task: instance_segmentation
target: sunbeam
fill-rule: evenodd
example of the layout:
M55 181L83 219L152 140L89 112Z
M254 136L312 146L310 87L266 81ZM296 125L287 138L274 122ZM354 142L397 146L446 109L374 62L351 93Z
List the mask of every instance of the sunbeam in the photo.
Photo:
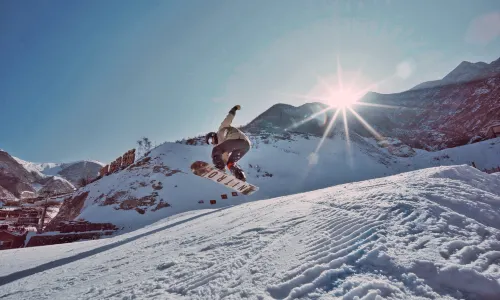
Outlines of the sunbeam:
M339 111L342 109L337 109L329 123L316 149L314 153L317 153L323 145L324 141L328 135L332 128L339 113Z
M346 115L346 111L344 108L342 111L343 116L344 128L346 136L347 145L350 149L350 141L349 132L348 123Z
M333 109L332 107L328 107L318 112L313 114L305 119L299 122L294 124L286 129L287 131L291 129L295 128L313 119L320 115L325 113L329 110Z
M344 127L346 138L346 150L349 160L349 165L352 166L352 156L350 138L349 131L348 122L345 109L343 109L342 114L343 112L343 117Z
M377 140L381 140L384 138L373 128L356 112L353 109L349 108L350 112L356 117L367 130L374 135Z
M369 103L363 102L357 102L356 105L364 106L377 107L383 108L402 109L415 109L413 108L409 108L401 106L388 105L382 104Z

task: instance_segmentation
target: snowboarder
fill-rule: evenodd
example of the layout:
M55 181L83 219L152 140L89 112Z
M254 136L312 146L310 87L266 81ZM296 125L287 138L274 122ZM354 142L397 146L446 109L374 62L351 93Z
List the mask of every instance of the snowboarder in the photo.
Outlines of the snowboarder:
M215 146L212 151L212 159L214 166L223 171L226 166L237 179L244 181L246 181L246 177L242 169L236 164L249 150L251 146L251 143L248 137L239 129L231 126L231 124L235 116L237 110L240 110L240 105L236 105L231 109L226 117L221 124L217 133L211 132L206 135L206 141L208 145L210 138Z

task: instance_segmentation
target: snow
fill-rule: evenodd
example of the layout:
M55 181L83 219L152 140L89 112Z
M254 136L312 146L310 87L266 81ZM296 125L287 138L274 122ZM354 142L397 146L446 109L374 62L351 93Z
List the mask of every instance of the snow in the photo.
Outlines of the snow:
M216 208L192 211L168 217L138 230L107 239L33 248L0 251L0 298L7 299L298 299L499 299L500 292L500 176L486 174L467 165L430 168L377 179L340 185L310 192Z
M242 203L246 201L264 199L303 192L347 182L383 176L391 173L383 162L389 162L390 157L365 142L359 147L347 149L345 140L340 137L325 140L323 148L316 152L320 138L292 135L289 140L273 136L264 138L252 137L253 149L239 162L246 173L249 182L260 187L259 192L251 196L230 197L226 200L221 199L222 194L231 194L229 190L223 186L214 184L208 180L193 176L189 168L194 160L208 160L212 147L208 145L193 146L174 143L165 143L150 152L151 161L144 167L131 168L103 178L83 188L81 192L89 192L84 208L78 217L93 222L110 222L128 230L134 230L174 214L208 207L197 203L202 199L208 206L209 200L217 200L217 204L209 206L218 208ZM120 202L150 196L154 192L158 193L156 199L169 203L170 207L152 211L152 207L143 215L134 210L123 210L119 203L111 205L103 205L104 199L121 193ZM160 183L163 187L159 190L154 190L153 185ZM163 171L167 166L170 171Z
M44 174L44 171L47 169L56 168L59 164L55 163L39 163L29 162L16 157L12 156L16 161L24 167L27 171L32 172L36 172ZM57 175L55 174L45 174L48 175Z
M436 152L429 152L421 150L411 150L413 156L403 157L393 155L387 148L379 147L374 139L362 139L352 134L348 148L345 138L341 134L325 140L322 147L316 152L321 138L299 135L290 135L289 140L278 136L269 135L265 137L252 136L253 149L239 162L247 174L248 181L261 189L251 196L231 197L231 191L221 185L214 184L208 180L193 176L189 167L194 160L206 160L210 157L211 146L205 145L194 146L174 143L166 143L152 150L149 156L151 160L143 166L128 169L105 177L79 190L78 193L89 192L82 210L76 218L98 223L112 223L123 229L120 233L132 231L173 215L194 210L210 208L220 208L244 203L248 201L267 199L310 191L335 185L382 177L408 171L443 165L471 164L473 160L480 169L500 166L500 139L487 141ZM134 206L141 199L152 199L152 204ZM168 203L169 207L157 208L159 202ZM221 194L227 194L229 199L221 200ZM217 200L216 204L210 206L210 200Z

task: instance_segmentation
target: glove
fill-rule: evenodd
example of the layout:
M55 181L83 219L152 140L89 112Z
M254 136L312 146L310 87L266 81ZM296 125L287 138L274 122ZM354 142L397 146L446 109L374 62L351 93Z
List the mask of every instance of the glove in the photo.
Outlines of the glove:
M241 108L241 106L239 105L237 105L233 107L230 111L230 113L234 115L236 111L236 110L240 110Z

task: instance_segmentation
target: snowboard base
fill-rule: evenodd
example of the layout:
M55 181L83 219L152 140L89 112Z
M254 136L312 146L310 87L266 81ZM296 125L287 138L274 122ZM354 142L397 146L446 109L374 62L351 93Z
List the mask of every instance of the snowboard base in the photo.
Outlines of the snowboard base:
M231 174L226 173L218 169L214 166L208 163L201 161L196 161L191 165L191 169L194 174L201 177L208 179L219 184L221 184L231 189L244 195L250 195L254 193L260 189L256 186L248 183L249 182L242 181L238 179Z

